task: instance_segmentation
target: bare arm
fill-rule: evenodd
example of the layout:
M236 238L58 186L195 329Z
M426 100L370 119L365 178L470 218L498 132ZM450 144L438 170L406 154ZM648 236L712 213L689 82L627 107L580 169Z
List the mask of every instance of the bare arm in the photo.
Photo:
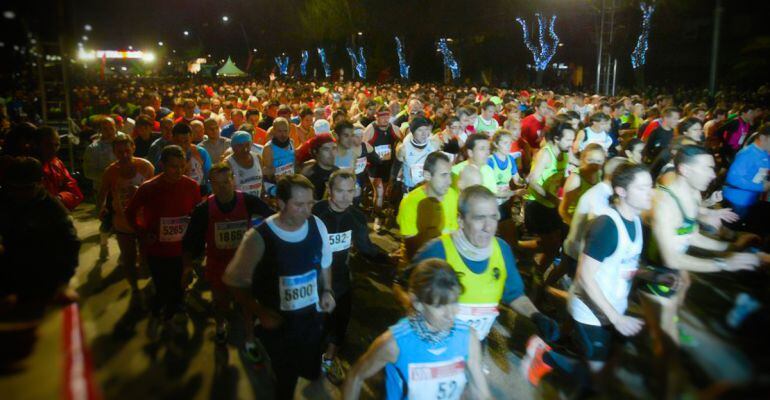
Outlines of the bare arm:
M275 171L273 165L273 154L272 146L266 146L263 150L261 161L262 165L262 171L264 176L273 177Z
M343 399L348 400L358 400L364 380L372 376L384 368L386 364L393 363L398 359L399 353L399 349L389 330L381 335L375 340L367 351L353 366L349 372L343 387Z
M525 295L522 295L511 302L509 305L517 314L530 318L539 311L529 298Z
M482 362L482 352L480 342L474 330L471 327L471 333L469 342L468 365L468 374L469 382L468 393L470 398L479 399L491 399L492 397L486 378L481 368Z
M579 145L583 140L585 136L585 130L580 130L577 134L575 139L572 145L572 154L578 154L579 152Z
M690 256L677 249L677 242L676 235L677 225L682 219L678 207L670 196L657 190L656 192L653 201L652 230L655 239L661 256L664 263L670 268L699 272L715 272L721 270L716 261L714 260Z
M571 211L569 210L570 206L574 205L579 199L580 192L579 189L581 182L581 176L577 173L572 173L565 182L563 190L564 194L564 197L558 207L559 214L565 223L569 225L572 220L574 209Z
M527 178L527 182L531 188L539 194L544 197L549 197L549 194L538 182L547 165L550 160L550 156L547 151L539 151L535 157L534 164L530 173Z
M404 162L405 158L405 153L404 155L405 150L404 147L403 142L399 142L396 146L396 157L399 161Z

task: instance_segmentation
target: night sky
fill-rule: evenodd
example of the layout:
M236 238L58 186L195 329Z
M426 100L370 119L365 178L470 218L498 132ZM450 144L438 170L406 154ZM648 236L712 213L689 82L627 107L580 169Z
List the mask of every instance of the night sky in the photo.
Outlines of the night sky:
M15 21L4 20L0 29L4 45L0 52L11 61L0 68L3 77L19 66L20 58L12 53L13 44L24 45L23 20L28 29L46 38L56 37L59 22L68 34L73 48L82 35L88 34L87 48L125 49L129 46L156 51L160 57L193 58L210 54L215 62L230 55L238 65L244 66L252 48L258 49L255 65L263 66L262 74L272 66L272 57L284 51L296 61L301 50L324 46L331 57L333 67L351 67L344 49L353 36L366 48L371 79L380 71L389 68L394 76L398 71L393 35L403 36L414 79L437 80L441 78L441 59L435 52L435 40L442 36L455 38L455 50L466 77L476 80L485 72L498 79L529 74L525 67L533 59L521 40L521 29L514 19L518 16L526 18L531 25L536 11L557 15L556 30L563 44L552 61L583 66L586 72L585 80L591 83L595 66L599 0L487 0L392 0L388 1L362 0L217 0L114 1L94 0L65 1L65 17L60 21L56 16L56 1L14 1L2 3L4 10L12 9L18 14ZM683 84L703 86L707 83L714 0L660 0L652 22L646 77L647 84ZM767 19L770 6L767 2L724 1L719 82L751 86L767 82L770 63L770 29ZM619 83L631 83L633 79L629 56L639 30L641 15L637 1L617 1L616 32L613 48L619 63ZM83 32L85 23L93 27L93 32ZM230 17L226 24L221 19L223 15ZM318 58L311 57L312 69Z

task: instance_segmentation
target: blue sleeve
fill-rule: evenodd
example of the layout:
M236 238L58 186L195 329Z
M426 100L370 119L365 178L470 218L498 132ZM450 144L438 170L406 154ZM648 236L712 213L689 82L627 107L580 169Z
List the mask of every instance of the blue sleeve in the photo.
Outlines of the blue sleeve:
M497 238L503 257L506 266L507 274L502 301L506 304L509 304L513 301L524 295L524 285L521 277L518 271L515 258L509 245L504 240Z
M726 182L729 185L743 190L755 192L762 192L764 188L763 184L764 180L759 183L753 182L753 178L757 174L759 170L753 161L752 154L748 152L754 149L746 148L748 149L738 153L728 171Z
M199 145L195 147L197 148L203 162L203 170L205 175L208 176L208 172L210 171L212 164L210 156L203 146Z
M493 153L492 156L491 154L487 160L487 164L490 168L494 169L495 167L493 157L495 157Z
M518 174L518 167L516 161L516 160L513 156L509 155L509 162L511 166L510 167L512 177Z
M411 264L415 265L424 260L430 258L438 258L446 260L446 253L440 238L436 238L426 243L418 252L412 260Z

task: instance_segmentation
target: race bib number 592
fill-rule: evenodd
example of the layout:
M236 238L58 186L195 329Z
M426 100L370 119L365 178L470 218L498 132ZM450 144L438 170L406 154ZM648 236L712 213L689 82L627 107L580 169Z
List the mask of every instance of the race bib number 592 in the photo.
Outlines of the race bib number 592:
M352 231L348 230L343 232L333 233L329 233L328 236L331 249L332 252L336 252L345 250L349 249L351 245Z

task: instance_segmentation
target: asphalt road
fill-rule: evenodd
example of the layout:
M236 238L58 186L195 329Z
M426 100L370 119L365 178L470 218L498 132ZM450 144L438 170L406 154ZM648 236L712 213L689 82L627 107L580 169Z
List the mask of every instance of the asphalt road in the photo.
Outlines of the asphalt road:
M215 326L211 313L211 295L202 279L196 282L186 298L188 319L183 329L166 330L159 338L150 339L148 333L150 322L140 297L149 298L153 292L147 271L141 271L140 296L133 296L117 265L118 248L114 238L110 239L110 258L98 261L98 222L94 217L92 205L83 204L73 214L79 235L83 242L79 267L71 283L81 296L80 307L86 343L92 355L96 381L105 399L260 399L271 398L272 388L269 366L246 363L240 352L244 329L231 314L231 334L227 346L217 346L213 340ZM681 318L683 329L694 338L694 346L682 348L663 369L670 379L677 382L671 392L675 397L717 394L739 387L752 394L757 387L767 387L767 350L752 349L753 343L727 331L721 323L736 292L767 292L767 276L759 281L739 275L697 277ZM551 375L536 389L525 380L518 369L527 338L534 333L534 325L504 308L485 345L483 361L494 399L567 398L575 388L570 382ZM346 369L360 356L374 339L403 314L389 286L394 266L373 263L355 256L350 264L354 275L352 318L346 345L341 349L340 356ZM60 363L60 314L54 311L46 316L38 332L38 344L20 372L0 377L0 393L13 393L17 399L55 398L60 395L61 375L51 373L51 366ZM598 398L661 398L656 381L660 366L652 361L653 348L644 330L641 336L621 344L618 368ZM300 381L296 397L311 399L333 399L339 397L339 389L325 380L314 382ZM541 308L561 322L567 321L562 298L548 297ZM380 374L367 381L362 398L381 398L384 393ZM390 253L398 247L391 236L372 235L373 241ZM570 355L569 327L562 323L563 338L553 347ZM519 267L529 287L527 255L519 255ZM632 306L629 312L639 314L640 310Z

